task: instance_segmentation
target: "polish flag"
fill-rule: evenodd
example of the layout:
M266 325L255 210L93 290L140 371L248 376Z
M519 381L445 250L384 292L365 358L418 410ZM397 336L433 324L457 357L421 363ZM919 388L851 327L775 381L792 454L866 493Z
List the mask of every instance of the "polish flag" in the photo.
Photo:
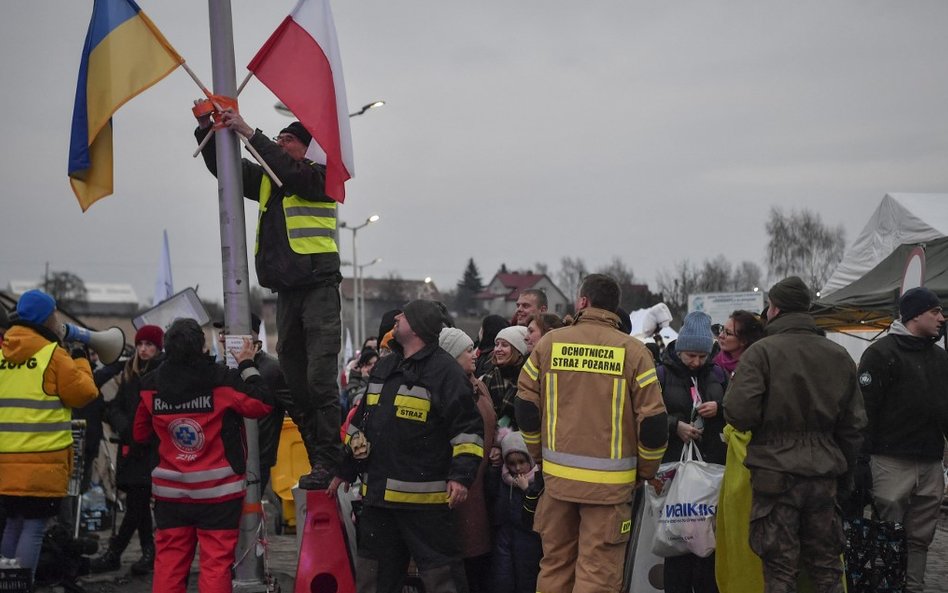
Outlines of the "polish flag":
M340 53L329 0L299 0L296 6L270 37L249 64L247 68L289 108L314 138L306 157L326 165L326 195L342 204L345 199L344 182L354 175L354 170L348 112Z

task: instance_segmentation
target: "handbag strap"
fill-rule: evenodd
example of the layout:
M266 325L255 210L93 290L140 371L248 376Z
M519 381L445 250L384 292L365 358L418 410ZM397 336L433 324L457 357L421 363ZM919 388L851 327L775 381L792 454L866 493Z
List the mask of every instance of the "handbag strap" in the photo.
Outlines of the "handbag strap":
M689 461L695 461L704 462L703 457L698 447L696 446L694 441L689 441L683 446L680 461L682 463Z

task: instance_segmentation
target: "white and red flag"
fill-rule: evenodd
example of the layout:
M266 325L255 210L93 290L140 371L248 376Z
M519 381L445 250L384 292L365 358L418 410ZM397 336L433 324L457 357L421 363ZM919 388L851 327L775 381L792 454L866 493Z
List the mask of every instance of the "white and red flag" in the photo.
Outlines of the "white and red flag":
M326 195L341 203L345 200L344 182L354 175L354 171L347 103L339 48L329 0L299 0L295 7L249 63L248 69L292 111L312 136L313 141L307 154L313 160L326 165Z

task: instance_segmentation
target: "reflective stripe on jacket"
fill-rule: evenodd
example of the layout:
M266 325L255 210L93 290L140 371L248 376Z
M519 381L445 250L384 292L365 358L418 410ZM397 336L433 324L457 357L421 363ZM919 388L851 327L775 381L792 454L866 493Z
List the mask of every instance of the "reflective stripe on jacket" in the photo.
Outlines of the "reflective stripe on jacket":
M297 195L284 196L282 201L283 213L286 223L287 240L293 252L303 255L322 253L338 253L338 247L334 237L336 231L337 213L336 202L314 202L305 200ZM259 252L260 244L260 222L267 209L272 193L271 179L264 174L261 178L259 198L259 210L255 253Z
M43 389L44 376L57 345L51 342L38 351L26 362L15 364L0 355L0 453L19 453L57 451L71 446L73 442L71 430L71 412L56 395L46 394Z
M139 444L150 441L153 434L158 436L159 465L151 471L152 491L156 499L187 503L209 503L244 497L246 442L241 418L262 418L272 411L272 394L251 361L243 361L239 370L216 365L208 358L188 364L168 360L155 371L142 378L141 400L134 420L133 437Z
M447 481L454 481L470 487L484 454L483 421L475 403L472 385L457 362L433 342L406 360L399 351L380 360L373 370L368 385L346 435L347 443L357 431L363 431L371 446L366 460L357 463L348 450L341 474L351 480L356 472L362 475L364 505L400 508L416 508L447 504Z
M653 476L666 446L667 426L664 406L651 355L642 343L618 331L616 314L589 307L582 311L574 325L549 332L538 343L522 370L518 385L517 418L530 453L542 464L547 493L561 500L599 504L615 504L631 500L632 489L641 471L644 477Z

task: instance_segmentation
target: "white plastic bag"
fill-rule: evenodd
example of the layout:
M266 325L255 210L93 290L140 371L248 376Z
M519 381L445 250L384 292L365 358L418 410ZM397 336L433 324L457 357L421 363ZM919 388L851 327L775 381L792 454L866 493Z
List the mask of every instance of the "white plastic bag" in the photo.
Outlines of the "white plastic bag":
M683 448L681 460L659 513L653 548L654 554L664 557L692 554L702 557L708 557L715 549L714 521L724 466L705 462L693 442L689 442Z

